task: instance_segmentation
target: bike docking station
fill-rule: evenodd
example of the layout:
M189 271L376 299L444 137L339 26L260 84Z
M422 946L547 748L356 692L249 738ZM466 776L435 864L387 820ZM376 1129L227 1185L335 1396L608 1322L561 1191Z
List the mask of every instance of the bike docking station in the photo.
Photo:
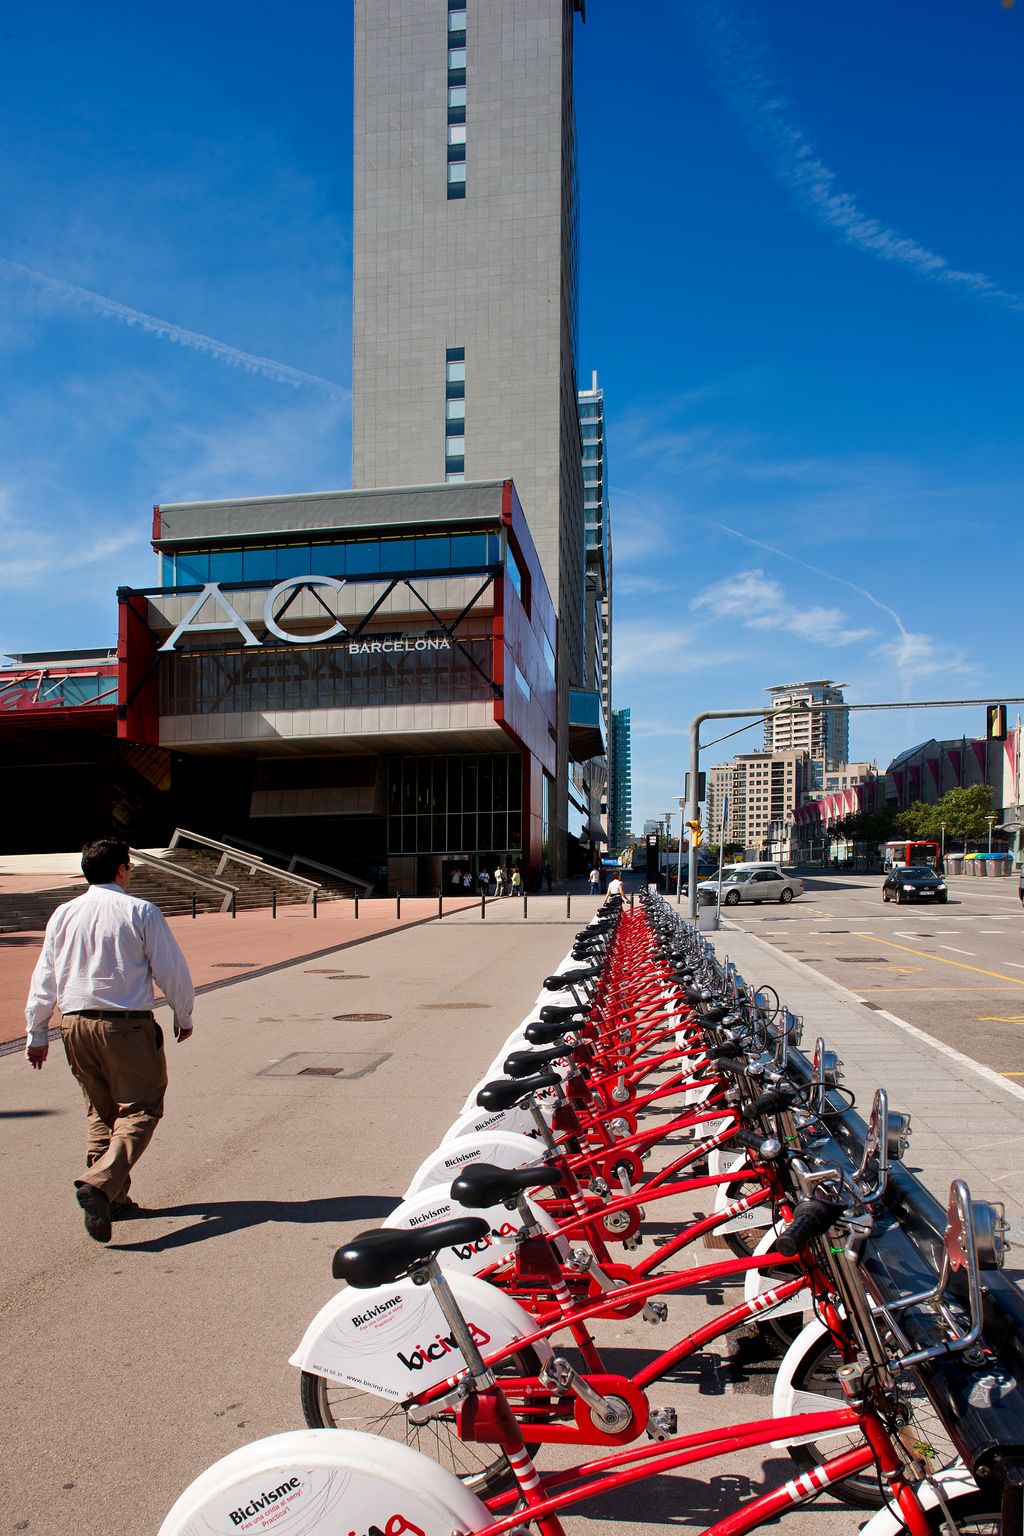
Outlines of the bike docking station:
M384 1226L352 1237L333 1256L333 1290L292 1355L307 1429L274 1435L229 1454L200 1475L173 1505L158 1536L204 1536L271 1529L289 1536L571 1536L573 1506L712 1460L727 1470L747 1451L788 1457L786 1474L704 1527L704 1536L744 1536L831 1492L848 1529L878 1536L1020 1532L1024 1483L1024 1296L1001 1270L1009 1240L1001 1206L976 1200L958 1177L941 1204L902 1164L912 1127L880 1085L863 1117L843 1083L842 1063L820 1035L802 1051L803 1022L768 988L752 988L659 894L646 892L633 910L614 897L597 911L468 1096L440 1145L426 1154ZM768 1417L702 1424L702 1400L677 1369L710 1345L756 1327L780 1358ZM630 1350L621 1369L602 1353L602 1332L633 1317L670 1336L659 1354ZM704 1287L710 1318L679 1338L666 1301ZM656 1406L649 1392L668 1380L681 1396L679 1407ZM686 1250L708 1238L716 1251L694 1263ZM560 1467L544 1469L544 1447L560 1447Z

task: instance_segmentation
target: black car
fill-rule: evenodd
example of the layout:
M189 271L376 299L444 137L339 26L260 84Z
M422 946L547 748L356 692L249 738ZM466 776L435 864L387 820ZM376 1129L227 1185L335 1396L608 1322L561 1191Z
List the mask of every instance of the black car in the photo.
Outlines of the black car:
M945 880L928 866L915 866L911 865L892 869L883 882L882 891L883 903L894 899L897 903L921 899L945 903L949 897Z

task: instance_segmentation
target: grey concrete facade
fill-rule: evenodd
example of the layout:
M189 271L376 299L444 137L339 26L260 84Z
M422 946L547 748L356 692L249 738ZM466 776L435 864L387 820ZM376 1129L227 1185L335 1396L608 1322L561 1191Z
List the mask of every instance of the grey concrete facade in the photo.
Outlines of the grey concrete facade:
M558 762L554 812L561 832L567 827L568 688L585 684L583 641L585 541L575 359L577 232L574 105L571 86L575 0L478 0L462 14L464 69L464 180L458 196L449 196L452 59L449 0L356 0L353 271L353 485L361 488L443 481L458 461L446 454L446 352L463 350L465 377L461 473L469 480L510 476L515 482L559 618Z

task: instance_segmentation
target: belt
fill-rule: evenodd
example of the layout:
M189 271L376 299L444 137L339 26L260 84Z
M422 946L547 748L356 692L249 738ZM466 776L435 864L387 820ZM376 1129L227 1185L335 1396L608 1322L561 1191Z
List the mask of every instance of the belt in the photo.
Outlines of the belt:
M93 1019L146 1019L152 1017L152 1010L138 1011L116 1009L106 1010L100 1010L81 1009L75 1011L78 1016Z

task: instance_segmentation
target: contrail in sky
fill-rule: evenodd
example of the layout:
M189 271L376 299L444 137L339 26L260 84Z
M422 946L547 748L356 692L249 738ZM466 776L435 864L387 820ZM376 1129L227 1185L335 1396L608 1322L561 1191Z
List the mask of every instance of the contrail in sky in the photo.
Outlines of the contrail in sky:
M951 286L981 298L996 301L1015 312L1024 312L1024 296L1004 289L983 273L959 270L941 256L863 211L853 196L839 187L836 173L824 163L809 140L788 115L788 103L778 91L767 68L765 48L752 37L751 27L714 0L692 0L690 9L709 54L726 103L745 128L752 147L765 158L772 173L816 219L837 232L847 243L880 259L905 266L927 280Z
M63 301L86 307L97 313L202 354L222 363L295 387L310 387L336 400L349 401L349 391L332 381L299 370L273 359L249 353L220 341L130 307L72 283L51 277L31 267L0 257L0 275L10 280L23 280Z

